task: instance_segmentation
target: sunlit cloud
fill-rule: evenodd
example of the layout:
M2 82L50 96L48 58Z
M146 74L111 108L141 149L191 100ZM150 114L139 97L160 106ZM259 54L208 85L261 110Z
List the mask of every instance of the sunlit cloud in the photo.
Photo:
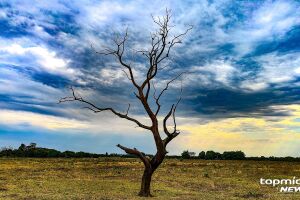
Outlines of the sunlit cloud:
M64 134L75 134L96 135L106 134L109 133L113 135L138 135L142 136L145 135L149 135L147 131L136 127L134 123L122 119L116 118L116 116L108 112L100 113L96 115L91 113L84 117L80 120L74 118L70 118L47 115L24 111L7 110L1 109L0 112L0 124L7 126L13 126L17 129L28 128L32 128L37 129L37 128L54 131L58 131ZM141 121L145 121L145 119L141 117L137 116L133 116ZM119 126L112 126L115 122ZM71 113L76 114L74 111Z
M295 152L295 146L300 145L300 133L299 135L300 125L299 121L300 117L300 105L285 105L281 106L276 106L277 109L283 109L290 112L290 116L280 117L269 117L257 118L243 117L213 120L203 124L193 124L181 125L180 128L183 133L174 146L179 145L184 149L191 149L196 151L207 150L217 150L221 152L231 150L243 150L247 155L251 156L272 155L275 153L280 156L286 156L291 154L298 156L297 152Z

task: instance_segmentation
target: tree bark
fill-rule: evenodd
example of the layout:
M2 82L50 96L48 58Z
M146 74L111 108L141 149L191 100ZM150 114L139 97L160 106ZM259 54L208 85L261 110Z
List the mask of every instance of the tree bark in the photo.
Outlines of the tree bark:
M139 194L139 196L146 197L153 197L151 193L151 182L152 176L153 174L163 161L165 157L166 153L165 149L163 152L157 152L150 162L150 165L145 165L145 167L144 172L142 177L141 188Z
M152 175L154 172L151 167L146 167L145 165L145 168L144 173L142 177L141 188L139 194L139 196L146 197L152 197L150 190L151 182Z

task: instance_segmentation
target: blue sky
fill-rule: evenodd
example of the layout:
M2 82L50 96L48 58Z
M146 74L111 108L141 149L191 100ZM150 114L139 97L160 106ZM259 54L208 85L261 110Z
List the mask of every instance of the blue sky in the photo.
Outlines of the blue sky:
M300 1L155 1L151 4L147 1L25 1L21 1L0 1L0 146L17 146L21 143L36 142L42 146L79 151L106 152L119 152L115 145L119 143L130 146L138 147L146 152L153 153L154 145L151 137L147 132L135 128L134 124L116 118L110 113L95 114L82 109L82 105L75 103L57 104L59 98L69 95L68 86L74 86L80 95L102 106L110 105L120 111L126 111L128 102L135 101L130 84L118 64L113 58L100 56L91 50L91 45L98 49L111 45L113 34L121 33L129 26L129 45L126 59L132 63L137 80L143 77L145 70L145 61L134 55L134 49L147 48L150 38L149 33L156 28L150 16L162 16L166 8L172 9L172 23L176 25L172 30L174 34L182 32L190 25L195 26L179 46L174 49L169 60L165 63L166 67L158 76L156 84L158 89L162 88L165 82L181 71L190 72L180 80L174 83L163 100L164 104L163 111L167 110L169 105L176 100L182 81L183 89L183 100L178 110L178 121L182 134L169 146L170 154L177 154L186 149L195 151L206 150L243 150L248 155L256 155L299 156L298 149L300 142L300 108L299 104L300 68ZM142 120L146 120L138 104L131 108L131 114Z

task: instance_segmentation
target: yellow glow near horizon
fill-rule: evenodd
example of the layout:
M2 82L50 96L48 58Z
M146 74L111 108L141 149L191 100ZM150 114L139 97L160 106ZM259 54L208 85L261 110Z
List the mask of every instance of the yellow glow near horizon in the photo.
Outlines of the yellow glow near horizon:
M0 124L18 127L25 127L21 125L27 125L38 128L47 129L51 131L55 131L64 130L63 134L64 133L74 134L81 133L93 135L103 134L105 133L126 135L141 134L142 129L136 129L135 124L126 120L118 118L112 114L108 116L109 112L98 115L91 116L85 120L73 119L42 114L35 113L26 111L4 110L0 110Z
M183 133L175 143L182 148L196 151L205 150L214 150L218 151L235 150L243 150L249 155L273 155L275 154L284 156L285 154L289 154L299 147L300 143L300 122L297 122L298 118L300 119L300 105L286 105L284 106L277 106L276 108L290 112L290 116L266 117L255 118L253 117L245 117L221 119L212 120L204 124L189 124L180 126L180 129Z
M244 117L220 119L212 119L205 123L199 124L196 119L182 118L178 120L184 123L178 127L182 133L168 147L170 152L179 154L182 150L186 149L198 152L203 151L212 150L221 152L231 150L241 150L245 152L247 156L272 155L281 156L285 156L289 155L298 156L300 141L300 105L285 105L283 106L277 106L274 108L284 111L289 112L290 116L264 117ZM27 124L34 127L43 128L55 131L58 130L74 130L91 134L101 134L105 132L127 135L130 134L143 134L140 129L135 129L134 125L124 120L104 117L100 119L94 119L90 121L83 121L34 113L23 111L0 110L0 123L6 125L18 125Z

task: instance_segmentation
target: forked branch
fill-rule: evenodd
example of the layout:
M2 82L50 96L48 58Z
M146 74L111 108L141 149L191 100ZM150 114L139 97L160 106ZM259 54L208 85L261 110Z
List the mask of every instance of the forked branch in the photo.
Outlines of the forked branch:
M136 119L128 116L128 114L130 107L130 103L129 105L126 113L124 114L121 113L110 107L103 108L101 107L96 106L95 104L88 101L79 96L77 96L73 87L70 87L70 88L72 92L72 96L68 97L61 98L59 101L59 103L61 103L71 101L76 101L81 102L89 106L85 107L86 108L96 113L104 111L110 111L117 116L121 118L123 118L133 122L137 124L139 128L140 127L149 130L151 130L151 127L143 124Z
M125 34L122 38L118 37L113 39L114 42L116 46L116 49L109 48L105 48L103 52L96 51L93 47L94 46L91 46L94 51L98 54L105 55L112 55L116 57L120 64L128 70L129 74L129 75L127 74L125 70L124 71L124 72L129 80L131 80L132 84L139 90L140 90L140 86L136 83L131 65L126 63L125 62L124 60L125 44L128 38L128 29L126 29Z
M167 136L163 141L164 146L166 147L169 142L181 133L179 132L181 131L177 130L177 126L175 116L176 110L179 103L181 99L181 97L174 106L174 104L172 105L170 110L166 116L163 121L163 125L164 131ZM173 117L173 121L174 125L172 133L171 131L170 133L167 127L167 123L168 119L172 116Z
M141 87L142 91L147 85L146 96L148 96L150 85L151 87L150 82L157 74L158 70L158 66L164 59L168 58L171 50L175 45L181 43L182 37L184 37L193 27L191 26L182 33L174 36L170 40L170 31L174 26L170 25L170 19L171 17L170 10L166 10L166 15L162 18L159 17L155 19L156 18L152 17L154 22L159 26L157 27L159 27L157 31L151 34L151 45L150 50L142 50L138 51L148 58L149 62L149 67L147 73L147 77L142 84Z
M160 93L158 96L159 97L155 97L154 95L154 97L157 107L157 111L156 109L155 115L157 116L160 110L161 106L160 102L159 101L162 96L168 89L170 84L176 80L184 74L188 72L182 72L172 79L168 81L165 87ZM181 93L182 91L182 85L181 87ZM156 89L154 88L155 93L156 91ZM152 86L154 87L154 85Z
M181 133L179 132L181 131L177 130L176 115L176 111L179 104L182 99L182 82L181 85L180 96L176 103L172 105L170 110L166 116L163 121L163 125L164 131L167 136L163 141L163 142L165 146L173 139ZM172 133L171 131L170 133L167 127L167 123L168 119L172 116L173 120L173 125L174 125Z
M142 152L141 152L135 148L132 149L130 148L125 147L119 144L116 146L123 150L128 154L134 155L140 158L145 165L146 166L150 166L150 159L146 157L144 153Z

